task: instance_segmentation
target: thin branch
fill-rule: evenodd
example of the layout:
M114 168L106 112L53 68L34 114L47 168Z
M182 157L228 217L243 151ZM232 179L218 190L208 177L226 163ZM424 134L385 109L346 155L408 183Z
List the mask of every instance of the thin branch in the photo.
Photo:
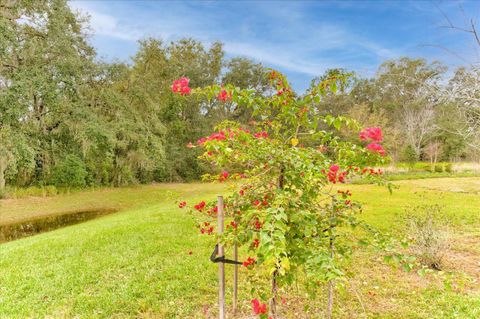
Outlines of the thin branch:
M480 46L480 39L477 32L476 27L474 23L474 20L472 19L470 20L472 29L471 29L474 36L478 45Z
M454 56L459 59L468 64L470 64L470 61L469 61L453 51L444 46L440 45L429 44L421 45L421 46L428 47L432 47L441 49L445 51L453 56Z

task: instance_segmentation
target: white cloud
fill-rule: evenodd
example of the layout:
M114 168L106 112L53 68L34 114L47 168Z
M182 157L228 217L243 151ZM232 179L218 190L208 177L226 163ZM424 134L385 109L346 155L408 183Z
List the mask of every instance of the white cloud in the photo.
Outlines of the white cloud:
M117 19L113 16L99 12L91 8L86 2L80 1L72 1L68 3L72 9L77 10L82 14L90 16L90 26L93 30L95 34L102 35L119 39L123 40L134 41L138 40L141 35L126 28L122 28L119 24Z
M358 48L362 48L363 53L375 57L379 60L399 56L395 51L383 47L374 41L360 37L343 25L307 19L308 7L297 4L288 3L284 6L276 7L260 3L255 11L248 17L233 13L228 18L224 15L216 15L209 10L201 10L186 3L168 3L151 11L142 9L134 4L124 3L114 9L113 1L108 6L103 3L82 1L69 2L71 7L89 15L91 19L90 24L95 34L127 41L135 41L148 36L160 37L164 40L169 41L184 37L192 37L209 44L217 39L225 43L225 50L228 54L246 56L268 65L311 76L317 76L330 67L344 66L358 57ZM270 23L258 24L258 19L264 19Z
M256 45L245 43L229 42L225 44L225 51L230 54L235 55L245 56L266 64L283 68L292 71L305 74L312 76L316 76L322 73L326 70L327 66L326 64L320 64L307 61L296 55L296 52L289 52L286 50L276 47L268 49L264 49Z

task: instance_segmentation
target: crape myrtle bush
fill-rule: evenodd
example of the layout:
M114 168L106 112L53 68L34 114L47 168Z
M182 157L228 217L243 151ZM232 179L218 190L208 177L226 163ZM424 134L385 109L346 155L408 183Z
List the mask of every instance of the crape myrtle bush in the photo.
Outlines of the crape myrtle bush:
M256 121L250 121L250 129L230 121L220 123L211 135L189 144L189 148L200 148L204 151L200 159L216 167L221 174L204 176L207 180L220 182L235 180L233 193L225 198L226 231L219 239L227 247L235 244L248 247L248 255L243 258L243 266L249 270L249 279L254 283L265 277L272 278L272 289L267 289L262 285L254 285L252 305L253 312L263 318L267 318L269 312L275 318L277 294L279 288L293 284L299 271L304 273L308 280L304 281L308 291L314 294L320 282L330 282L345 276L338 260L347 255L353 247L361 243L376 243L381 236L357 218L361 208L359 203L351 199L351 192L343 184L353 177L375 179L381 182L382 171L370 168L385 161L385 151L381 144L383 137L381 128L359 128L356 122L343 116L320 115L314 106L328 93L335 93L338 83L347 80L347 76L328 78L301 96L294 93L283 74L273 70L268 73L271 88L269 94L259 96L253 90L241 89L229 85L200 88L190 88L188 78L177 79L172 86L172 91L187 98L191 95L198 95L207 100L216 99L250 109ZM187 207L197 220L201 233L210 235L216 233L214 226L218 210L215 202L186 203L181 201L179 207ZM340 137L339 129L359 137L351 143Z

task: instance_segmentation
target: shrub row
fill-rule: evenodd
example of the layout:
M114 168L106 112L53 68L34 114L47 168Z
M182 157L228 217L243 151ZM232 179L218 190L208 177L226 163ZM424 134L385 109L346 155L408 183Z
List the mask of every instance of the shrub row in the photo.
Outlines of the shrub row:
M399 168L404 168L414 172L436 172L440 173L441 172L445 172L452 173L453 171L453 163L449 162L438 162L434 164L427 162L417 162L412 164L408 163L406 163L400 162L402 163L397 163L395 166Z

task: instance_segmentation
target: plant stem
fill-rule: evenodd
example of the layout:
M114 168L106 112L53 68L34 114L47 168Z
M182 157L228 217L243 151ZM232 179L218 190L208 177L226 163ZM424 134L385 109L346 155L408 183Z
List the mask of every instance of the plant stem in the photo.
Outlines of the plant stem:
M334 281L333 279L328 282L328 295L327 314L327 319L331 319L332 317L333 308L334 290ZM330 255L333 260L334 257L334 248L335 250L334 241L334 236L330 237Z
M276 270L273 274L272 283L272 297L270 301L270 314L272 319L277 319L277 311L276 307L277 303L277 288L278 288L276 279L277 275L277 271Z

